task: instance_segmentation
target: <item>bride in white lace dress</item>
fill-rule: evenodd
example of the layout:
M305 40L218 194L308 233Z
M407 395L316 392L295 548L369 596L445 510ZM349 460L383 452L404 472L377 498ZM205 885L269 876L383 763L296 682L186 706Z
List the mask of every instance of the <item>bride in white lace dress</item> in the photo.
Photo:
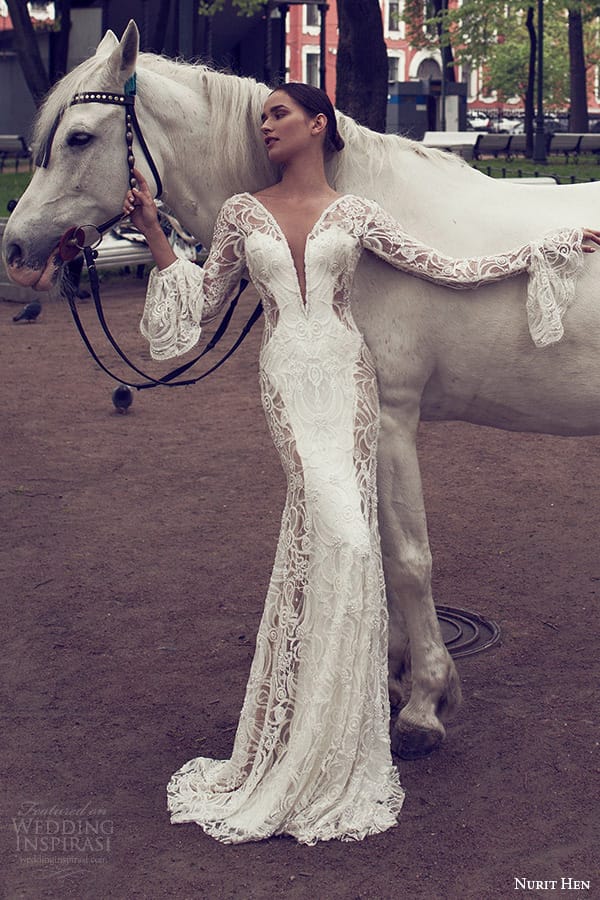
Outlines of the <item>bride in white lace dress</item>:
M404 797L390 751L387 676L387 612L377 520L376 453L379 419L376 375L369 351L353 320L349 302L354 271L364 248L400 269L454 288L471 287L529 271L529 314L539 333L555 327L584 251L599 239L597 233L573 228L501 256L453 261L413 239L374 202L352 195L337 195L325 180L323 155L343 149L329 99L315 88L291 84L272 92L265 105L261 128L270 159L282 166L282 181L255 196L245 192L228 199L219 215L205 268L175 258L158 225L152 197L140 175L138 191L128 193L123 208L146 235L158 267L152 272L141 327L155 358L163 359L186 352L199 340L201 322L215 316L233 294L246 267L263 302L265 326L259 364L263 403L270 430L287 476L287 496L273 570L231 759L193 758L175 773L168 786L168 805L173 823L193 822L224 843L242 842L285 833L306 844L333 838L351 841L394 826Z

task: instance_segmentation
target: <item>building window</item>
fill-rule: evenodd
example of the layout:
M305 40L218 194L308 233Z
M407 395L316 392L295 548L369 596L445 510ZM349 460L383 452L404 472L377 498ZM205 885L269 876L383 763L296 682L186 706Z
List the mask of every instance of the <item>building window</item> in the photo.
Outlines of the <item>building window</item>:
M399 32L400 28L400 4L399 0L388 0L387 9L388 9L387 26L389 32Z
M431 19L434 17L435 13L434 9L428 0L424 0L423 9L423 20L424 18L423 30L429 37L435 40L438 37L437 32L437 28L435 24Z
M311 27L318 28L320 25L320 12L318 6L313 4L305 6L306 24L307 27Z
M305 82L313 86L318 87L320 82L320 73L319 69L320 63L320 54L317 52L307 52L305 59Z
M405 80L406 70L406 56L403 51L391 48L388 48L387 58L388 60L388 82L401 82Z

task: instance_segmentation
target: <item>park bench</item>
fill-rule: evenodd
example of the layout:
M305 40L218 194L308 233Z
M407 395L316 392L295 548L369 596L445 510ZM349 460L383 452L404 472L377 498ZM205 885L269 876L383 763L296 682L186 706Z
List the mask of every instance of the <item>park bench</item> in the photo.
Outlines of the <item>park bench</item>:
M500 153L508 155L513 135L502 133L481 133L478 137L473 150L474 159L479 159L483 156L493 155L496 159Z
M31 169L32 156L31 150L22 136L18 135L0 135L0 172L2 172L6 163L12 161L15 167L15 171L18 171L19 161L26 160Z
M578 156L584 134L573 133L557 133L550 136L547 153L552 154L564 154L566 163L570 155Z
M507 156L509 158L519 155L525 155L527 143L527 134L517 134L512 136L508 147Z
M453 152L468 160L472 160L474 147L481 133L477 132L469 132L427 131L422 140L423 145L430 148Z
M600 133L588 133L582 135L579 150L580 153L589 153L600 154ZM600 155L598 160L600 163Z

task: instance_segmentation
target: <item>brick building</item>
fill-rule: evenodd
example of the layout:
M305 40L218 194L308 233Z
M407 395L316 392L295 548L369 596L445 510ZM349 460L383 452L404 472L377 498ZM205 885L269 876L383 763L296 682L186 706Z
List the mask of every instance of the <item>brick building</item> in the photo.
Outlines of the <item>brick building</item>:
M431 51L415 50L409 46L405 36L405 26L401 19L402 3L397 0L380 0L384 25L384 36L388 51L389 81L405 81L428 78L441 79L439 55ZM318 86L320 63L320 13L317 5L292 5L289 9L287 27L287 68L290 80L304 81ZM337 38L338 30L336 2L331 1L326 16L326 87L330 97L335 98Z
M380 0L388 58L390 83L441 78L440 54L432 50L415 50L408 43L401 17L403 4L402 0ZM288 12L286 62L289 79L319 84L320 52L320 15L318 6L291 5ZM457 80L468 82L467 98L469 107L494 115L522 113L523 107L520 97L500 104L497 97L483 94L481 73L476 71L469 74L457 67ZM335 0L330 0L326 16L326 89L331 98L335 99L337 31L337 9ZM600 76L597 70L590 82L588 101L590 116L600 116Z

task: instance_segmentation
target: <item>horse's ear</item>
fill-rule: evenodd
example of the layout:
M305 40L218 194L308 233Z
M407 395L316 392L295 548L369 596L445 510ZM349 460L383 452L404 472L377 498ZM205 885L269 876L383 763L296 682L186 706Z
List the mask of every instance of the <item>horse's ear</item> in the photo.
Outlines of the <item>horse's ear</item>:
M117 45L118 47L118 39L112 30L108 30L98 45L96 51L96 56L108 56Z
M122 83L126 81L133 75L135 71L139 47L139 32L137 26L133 20L130 20L120 42L111 52L109 61L109 65L115 78Z

